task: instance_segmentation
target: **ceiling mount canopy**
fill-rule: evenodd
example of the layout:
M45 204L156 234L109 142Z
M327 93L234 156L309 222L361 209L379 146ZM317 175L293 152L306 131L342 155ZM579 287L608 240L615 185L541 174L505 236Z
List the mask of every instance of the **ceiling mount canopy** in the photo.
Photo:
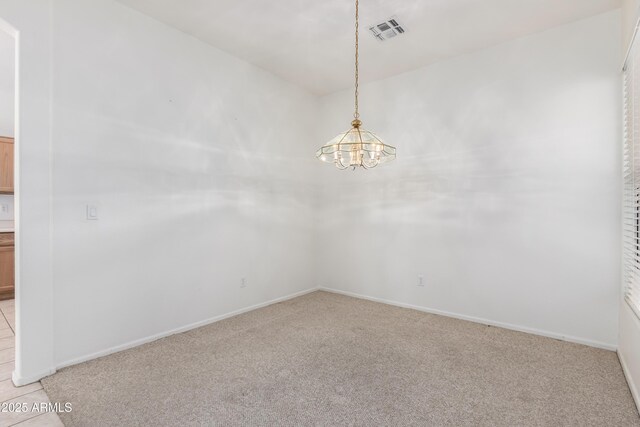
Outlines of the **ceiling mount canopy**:
M396 148L384 143L381 139L371 132L361 128L362 123L360 120L358 100L359 90L359 1L355 0L355 89L354 94L355 104L354 119L351 123L351 129L338 135L319 149L316 153L316 157L323 162L332 163L339 169L351 168L354 170L358 167L369 169L396 158Z

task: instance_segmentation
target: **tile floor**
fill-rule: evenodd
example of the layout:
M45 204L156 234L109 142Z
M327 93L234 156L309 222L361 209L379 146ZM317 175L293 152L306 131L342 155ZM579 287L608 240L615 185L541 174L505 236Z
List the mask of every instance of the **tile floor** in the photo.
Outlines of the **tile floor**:
M14 300L0 301L0 427L14 426L27 427L64 426L57 414L50 412L46 413L29 411L23 412L6 411L17 404L25 404L29 409L34 404L50 402L39 382L20 387L15 387L12 382L11 377L14 366L14 359L15 351L14 347L15 315Z

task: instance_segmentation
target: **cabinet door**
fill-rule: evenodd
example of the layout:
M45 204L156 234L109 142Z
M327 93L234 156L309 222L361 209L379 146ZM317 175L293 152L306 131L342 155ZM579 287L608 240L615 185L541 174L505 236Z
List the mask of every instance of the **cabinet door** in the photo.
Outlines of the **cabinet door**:
M14 286L15 282L14 275L14 246L8 247L0 247L0 300L9 299L14 298Z
M0 137L0 193L14 193L14 147L13 138L4 137Z

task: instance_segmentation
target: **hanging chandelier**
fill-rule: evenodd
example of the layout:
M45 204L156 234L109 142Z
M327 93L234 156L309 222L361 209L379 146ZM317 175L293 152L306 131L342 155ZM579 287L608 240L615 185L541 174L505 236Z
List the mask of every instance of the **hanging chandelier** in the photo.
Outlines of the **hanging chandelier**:
M316 157L323 162L332 163L339 169L346 169L351 167L354 171L357 167L368 169L396 158L396 148L384 143L381 139L371 132L361 128L362 123L360 120L358 100L359 90L359 1L355 0L355 106L354 119L351 123L351 129L338 135L319 149L316 153Z

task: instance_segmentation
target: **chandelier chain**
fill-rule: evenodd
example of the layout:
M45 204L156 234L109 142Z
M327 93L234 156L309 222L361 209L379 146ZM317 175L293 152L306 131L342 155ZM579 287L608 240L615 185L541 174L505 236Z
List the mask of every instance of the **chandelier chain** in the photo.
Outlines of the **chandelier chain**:
M355 2L355 94L355 107L354 118L359 120L359 106L358 102L359 88L359 1L357 0Z

